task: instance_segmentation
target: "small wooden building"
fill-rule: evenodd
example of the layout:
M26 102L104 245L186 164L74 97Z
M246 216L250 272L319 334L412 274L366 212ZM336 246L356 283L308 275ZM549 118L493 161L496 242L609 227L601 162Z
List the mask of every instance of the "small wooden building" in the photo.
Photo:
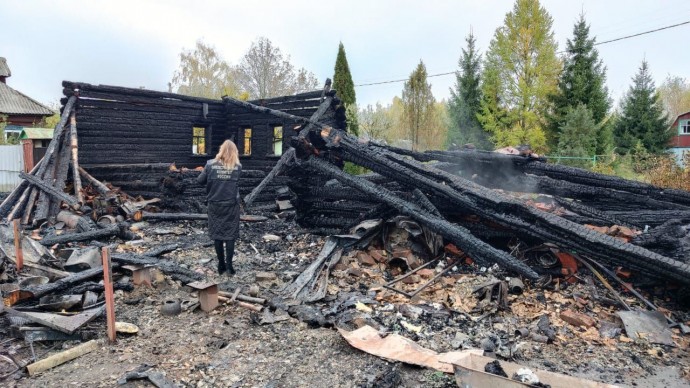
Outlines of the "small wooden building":
M686 155L690 155L690 112L687 112L680 115L676 118L671 126L671 130L675 133L670 142L670 150L676 157L681 164L682 164Z
M7 78L11 77L11 72L6 60L4 57L0 57L0 116L6 116L7 132L14 132L18 135L23 127L28 127L37 125L46 117L55 114L52 110L40 103L7 85Z
M36 164L41 160L45 154L48 146L53 137L53 128L31 128L27 127L22 129L19 139L23 147L24 167L25 172L31 171Z

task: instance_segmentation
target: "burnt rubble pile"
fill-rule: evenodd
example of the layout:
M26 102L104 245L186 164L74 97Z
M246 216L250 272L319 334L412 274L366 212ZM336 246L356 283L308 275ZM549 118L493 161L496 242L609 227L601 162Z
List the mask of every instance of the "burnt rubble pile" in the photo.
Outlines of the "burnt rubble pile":
M412 152L363 141L318 120L293 117L305 126L291 144L295 149L293 160L278 167L292 177L291 187L296 194L297 219L304 225L327 231L345 230L363 219L384 218L393 214L405 215L442 236L478 264L485 266L497 264L532 281L542 280L546 274L537 272L537 266L512 254L509 243L517 239L528 246L550 244L565 252L608 264L623 267L653 279L690 285L689 241L687 211L690 207L690 193L678 190L669 190L575 168L548 164L544 158L510 149L513 154L469 150L457 152ZM373 174L357 177L341 170L346 161L369 169ZM673 229L672 237L661 239L646 238L656 233L655 226L664 230ZM655 225L643 224L636 216L641 213ZM679 218L668 221L669 211L674 211ZM226 103L248 105L227 98ZM272 111L276 116L285 117L285 112Z

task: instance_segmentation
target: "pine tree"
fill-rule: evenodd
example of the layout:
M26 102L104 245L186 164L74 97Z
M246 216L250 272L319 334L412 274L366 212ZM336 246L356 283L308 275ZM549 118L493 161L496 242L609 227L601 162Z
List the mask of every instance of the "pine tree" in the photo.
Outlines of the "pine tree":
M589 28L582 14L574 27L572 40L568 39L566 43L566 53L563 70L559 77L558 92L551 97L553 104L553 112L549 117L549 123L547 137L551 144L558 144L559 130L568 112L580 104L585 104L590 111L595 122L600 123L606 118L611 104L605 84L606 78L606 69L594 46L597 39L589 37ZM601 134L602 146L597 148L597 152L603 152L605 145L607 134Z
M343 43L340 42L335 65L333 80L333 87L337 92L338 96L346 108L351 106L352 107L345 112L349 112L347 117L348 127L349 131L355 135L359 135L356 111L356 98L353 79L349 67Z
M565 121L560 128L560 134L558 146L558 151L560 155L575 157L591 157L595 154L597 147L597 125L593 118L593 114L585 104L580 103L577 107L569 109L568 113L564 117ZM586 168L590 166L589 162L580 160L573 160L566 163L578 167Z
M431 86L427 81L427 71L425 66L421 60L416 68L411 74L409 79L405 82L402 94L402 98L404 114L404 119L409 131L409 137L412 142L412 146L413 150L418 150L424 136L431 127L431 123L435 110L435 100L431 91Z
M633 78L633 83L623 101L621 108L621 116L614 129L614 136L618 153L627 153L633 149L639 141L648 152L657 154L665 151L673 134L669 127L668 119L663 112L663 108L659 95L656 91L654 82L649 71L648 63L644 60L641 65L638 72Z
M467 47L462 49L462 56L458 62L459 69L456 73L456 82L454 88L450 89L451 95L448 105L450 120L450 126L448 136L448 144L457 146L468 143L472 143L480 149L488 149L492 148L488 139L488 135L481 127L477 115L481 108L481 90L480 86L481 56L476 50L475 46L476 42L475 36L471 33L466 37Z
M512 11L505 15L504 25L497 28L488 50L484 68L482 90L484 99L479 119L485 130L490 131L495 145L504 146L528 143L538 152L546 151L545 116L551 105L548 97L556 91L561 64L556 55L557 46L552 29L553 20L546 10L541 6L538 0L516 0Z

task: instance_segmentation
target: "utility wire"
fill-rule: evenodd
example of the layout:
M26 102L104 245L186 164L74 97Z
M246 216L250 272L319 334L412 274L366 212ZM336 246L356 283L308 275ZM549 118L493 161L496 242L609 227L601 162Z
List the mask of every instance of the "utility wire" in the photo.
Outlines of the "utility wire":
M595 43L594 46L597 46L627 39L660 31L677 27L688 24L690 24L690 20L683 22L672 25L666 26L659 28L638 33L604 41ZM355 87L376 85L403 82L407 81L409 79L400 79L396 80L393 80L377 82L367 83L355 85ZM429 78L454 74L457 72L453 71L452 72L448 72L429 75L426 77ZM565 53L567 51L561 51L557 54Z

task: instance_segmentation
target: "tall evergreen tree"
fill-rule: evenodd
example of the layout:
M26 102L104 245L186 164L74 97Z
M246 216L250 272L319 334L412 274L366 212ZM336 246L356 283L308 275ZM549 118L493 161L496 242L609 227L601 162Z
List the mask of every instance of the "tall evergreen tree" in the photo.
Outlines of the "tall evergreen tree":
M654 82L649 71L648 63L644 60L641 65L638 72L633 78L633 83L623 101L621 108L621 116L614 129L614 136L618 153L626 153L632 150L639 141L648 152L655 153L661 153L666 150L673 133L669 128L668 119L664 113L662 104L659 95L656 91Z
M558 147L559 152L563 155L575 157L590 157L595 154L597 145L597 126L593 118L593 114L585 104L581 103L574 108L570 108L564 119L564 123L561 126ZM584 168L591 166L588 161L576 160L571 161L567 161L567 164Z
M553 19L537 0L516 0L512 11L506 14L503 25L497 28L490 44L485 63L482 89L485 100L479 118L486 130L491 132L493 142L498 146L504 146L528 143L539 152L546 150L545 116L550 107L548 96L556 91L561 64L556 55L557 46L552 29Z
M333 80L333 88L337 91L338 96L346 107L351 107L347 111L348 130L355 135L359 134L357 121L356 98L353 79L349 67L343 43L340 42L335 65Z
M610 108L611 104L605 84L606 78L606 69L595 47L596 38L589 36L589 27L581 14L579 19L574 26L572 40L568 39L566 43L566 54L564 60L564 68L560 75L558 85L558 92L551 97L553 104L553 112L549 117L549 123L547 137L551 144L558 144L559 130L568 112L580 104L585 104L592 114L593 119L597 124L602 122L606 117ZM601 138L600 144L604 147L606 140L606 132L596 136ZM596 152L605 152L598 145Z
M480 149L490 149L491 145L488 139L488 134L482 129L477 117L481 107L481 90L480 86L481 56L475 48L476 39L471 32L466 38L467 48L462 48L462 56L458 62L459 69L456 73L456 82L454 88L450 88L451 97L448 103L448 107L450 118L450 126L448 136L448 143L458 145L472 143Z
M409 137L412 142L412 146L413 150L418 150L424 136L431 127L431 122L435 111L434 107L435 101L431 90L431 86L427 81L427 71L425 66L420 59L420 62L411 74L409 79L405 82L402 97L404 116L409 132Z

